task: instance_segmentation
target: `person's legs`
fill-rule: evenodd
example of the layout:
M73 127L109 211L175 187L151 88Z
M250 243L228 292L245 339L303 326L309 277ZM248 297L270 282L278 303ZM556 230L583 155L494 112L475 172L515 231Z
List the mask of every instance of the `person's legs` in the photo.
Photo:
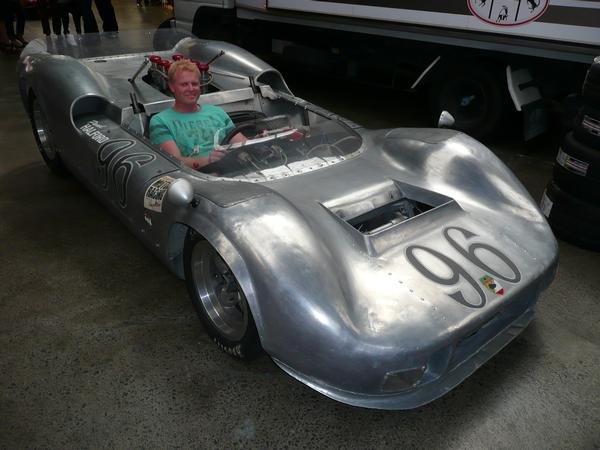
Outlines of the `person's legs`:
M50 9L52 21L52 27L53 33L60 36L61 34L61 21L62 23L60 6L56 0L50 0Z
M4 17L3 15L1 18L0 16L0 47L4 50L8 48L10 44L9 43L9 38L7 32Z
M14 2L16 21L16 37L21 43L26 43L23 38L25 26L25 14L24 9L20 1Z
M102 22L102 27L104 32L118 31L118 26L113 6L112 5L111 0L95 0L95 3L103 23Z
M43 32L47 36L51 35L50 22L50 6L48 0L38 0L37 8L39 14Z
M5 0L3 20L4 20L6 32L9 40L14 40L15 36L14 23L14 19L15 13L14 2Z
M84 33L96 33L99 31L95 16L92 10L92 0L79 0L79 5L81 16L83 20Z
M59 13L60 21L62 24L62 29L64 34L68 34L69 32L69 20L68 5L64 3L59 3L58 5L59 9ZM60 30L60 24L59 26L59 32Z
M81 15L78 2L77 1L73 1L69 3L69 12L71 13L76 32L77 34L81 34L82 29L81 28Z

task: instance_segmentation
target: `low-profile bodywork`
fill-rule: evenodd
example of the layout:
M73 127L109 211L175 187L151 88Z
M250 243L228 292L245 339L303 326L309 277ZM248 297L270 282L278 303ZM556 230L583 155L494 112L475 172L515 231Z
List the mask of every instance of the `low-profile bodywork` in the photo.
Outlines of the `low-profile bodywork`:
M242 358L254 357L261 348L287 373L325 395L348 404L381 409L412 409L448 392L519 334L531 320L535 302L554 277L558 246L542 214L515 176L483 145L462 133L439 129L369 130L292 95L278 71L246 51L223 42L197 40L169 31L88 35L69 40L34 41L25 49L18 68L21 92L41 154L53 170L72 173L127 225L177 276L185 279L193 302L208 333L225 351ZM213 62L199 104L218 104L230 114L238 130L251 138L244 144L221 143L227 151L226 157L195 172L148 141L147 125L152 115L174 104L157 69L145 62L151 54L168 60L177 53L197 61L209 61L223 50L224 54Z

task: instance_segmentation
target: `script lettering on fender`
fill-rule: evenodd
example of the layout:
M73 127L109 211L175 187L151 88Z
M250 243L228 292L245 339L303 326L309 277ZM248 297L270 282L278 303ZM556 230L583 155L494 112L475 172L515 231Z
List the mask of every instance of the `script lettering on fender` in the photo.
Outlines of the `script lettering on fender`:
M80 131L88 136L97 143L101 144L111 139L98 130L105 127L99 124L97 120L93 120L80 127Z
M107 190L110 184L114 186L116 191L118 203L124 209L127 205L127 190L129 179L133 170L137 167L141 167L155 160L156 156L150 153L140 152L127 152L128 149L135 145L135 141L128 139L115 139L102 144L99 149L97 154L98 170L100 176L103 189Z

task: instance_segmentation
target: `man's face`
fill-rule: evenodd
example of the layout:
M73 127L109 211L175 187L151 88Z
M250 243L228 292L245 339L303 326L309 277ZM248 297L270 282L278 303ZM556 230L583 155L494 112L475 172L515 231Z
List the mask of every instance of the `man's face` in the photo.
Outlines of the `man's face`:
M200 94L200 89L199 74L185 70L176 72L174 81L169 81L169 89L173 92L176 102L182 106L194 109Z

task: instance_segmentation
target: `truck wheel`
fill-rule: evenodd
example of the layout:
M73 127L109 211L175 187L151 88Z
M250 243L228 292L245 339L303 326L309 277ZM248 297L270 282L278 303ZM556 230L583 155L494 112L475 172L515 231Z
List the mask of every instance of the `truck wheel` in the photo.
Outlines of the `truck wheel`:
M192 34L202 39L219 40L230 42L234 42L235 36L235 18L233 9L226 9L204 6L200 6L196 11L193 22L192 29Z
M184 252L184 265L185 277L188 291L198 315L208 334L222 350L237 358L247 360L252 359L259 355L261 350L258 334L251 312L245 297L234 275L223 259L211 245L199 235L192 233L187 237Z
M596 251L600 251L600 236L597 231L600 229L600 208L582 200L576 198L558 187L554 181L551 181L544 192L541 203L541 207L548 220L549 223L557 237L565 241L584 248Z
M53 173L62 177L66 176L70 173L62 161L58 152L50 129L49 128L46 116L34 94L31 93L29 99L29 108L31 125L38 149L46 164Z
M436 81L430 92L432 111L436 121L443 109L451 113L455 120L454 128L464 132L478 139L483 139L491 135L498 127L504 115L506 99L500 81L489 68L472 65L466 65L462 67L456 67L447 72L445 79Z

